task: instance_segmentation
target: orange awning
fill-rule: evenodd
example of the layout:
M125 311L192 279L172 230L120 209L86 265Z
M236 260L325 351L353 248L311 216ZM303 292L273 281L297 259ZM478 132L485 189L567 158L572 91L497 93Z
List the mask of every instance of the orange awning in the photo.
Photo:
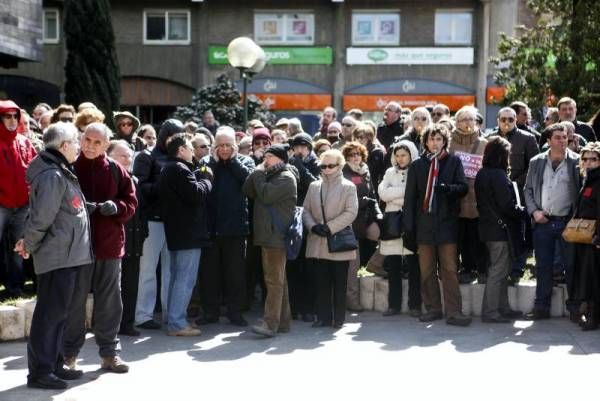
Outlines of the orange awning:
M451 111L456 111L466 105L475 105L475 95L433 95L343 95L343 110L347 111L353 108L358 108L364 111L382 111L385 105L391 101L396 101L403 107L411 108L411 109L422 106L434 105L440 103L447 105Z

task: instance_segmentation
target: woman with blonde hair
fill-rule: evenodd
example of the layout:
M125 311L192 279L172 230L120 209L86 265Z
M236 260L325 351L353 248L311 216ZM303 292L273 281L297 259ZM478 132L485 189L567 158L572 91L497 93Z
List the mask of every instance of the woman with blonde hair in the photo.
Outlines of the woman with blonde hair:
M412 112L410 116L410 125L404 135L400 136L399 140L410 140L417 148L420 155L423 150L423 145L421 141L421 137L425 130L432 125L432 119L430 113L427 108L423 107L416 107Z

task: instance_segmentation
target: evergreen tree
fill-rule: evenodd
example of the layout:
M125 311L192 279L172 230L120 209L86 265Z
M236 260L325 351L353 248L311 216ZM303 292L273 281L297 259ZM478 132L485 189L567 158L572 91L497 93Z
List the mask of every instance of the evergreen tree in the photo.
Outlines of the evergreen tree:
M110 12L110 5L108 0L64 0L64 28L66 40L67 56L65 71L66 78L65 87L66 102L76 106L83 101L91 101L107 116L106 123L111 124L112 111L120 109L120 75L116 51L114 45L115 41Z
M210 84L199 89L193 96L192 101L189 105L178 107L175 113L175 117L185 121L192 120L201 124L202 114L206 111L211 110L215 118L222 125L229 125L240 131L243 123L243 112L242 97L240 93L225 73L217 77L215 84ZM269 112L260 100L252 95L248 95L248 119L258 119L267 124L273 124L275 120L275 116Z
M523 100L534 110L539 112L546 105L556 105L557 99L566 95L577 100L578 115L591 116L600 106L600 47L597 43L600 32L600 2L584 0L528 0L527 4L535 16L536 25L530 28L522 26L518 27L520 35L516 38L501 34L501 40L498 46L498 56L490 61L500 67L495 76L496 81L507 87L506 103L516 100Z

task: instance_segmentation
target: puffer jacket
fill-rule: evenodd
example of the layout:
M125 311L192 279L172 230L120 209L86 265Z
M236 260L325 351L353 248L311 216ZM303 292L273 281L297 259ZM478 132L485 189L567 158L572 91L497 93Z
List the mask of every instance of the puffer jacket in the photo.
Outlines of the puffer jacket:
M91 263L93 255L92 248L89 217L85 205L85 198L75 175L66 165L66 160L56 151L44 151L34 159L27 170L27 181L31 187L31 195L29 201L29 214L25 222L24 233L24 240L25 248L33 257L35 273L38 275L63 268L85 265Z
M448 151L453 154L460 152L479 156L483 156L484 151L488 141L480 135L479 130L472 133L465 133L457 128L452 132L451 141L448 148ZM475 178L471 178L465 177L468 187L467 195L461 198L461 208L459 217L469 219L473 219L478 218L477 202L475 192Z
M297 199L297 186L298 174L295 168L287 164L280 164L267 169L257 168L247 179L243 186L243 191L249 198L254 199L253 216L253 237L255 246L285 249L284 235L272 219L268 207L272 208L273 212L278 216L283 226L288 227L291 223Z
M334 234L351 225L358 215L358 202L356 186L351 182L343 177L342 172L340 171L331 175L322 175L322 179L310 184L306 198L304 202L303 221L305 228L308 232L306 251L306 258L312 258L339 261L349 261L357 258L356 251L330 253L327 244L327 239L312 233L311 229L315 224L324 224L323 213L321 207L321 189L323 193L323 206L329 230Z

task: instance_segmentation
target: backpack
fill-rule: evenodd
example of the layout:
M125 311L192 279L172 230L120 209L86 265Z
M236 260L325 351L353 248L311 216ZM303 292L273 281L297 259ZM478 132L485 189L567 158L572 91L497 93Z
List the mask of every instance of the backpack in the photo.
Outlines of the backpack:
M275 211L273 207L265 205L278 231L284 235L284 241L286 248L287 260L296 260L300 253L303 237L303 220L302 222L303 207L295 206L293 217L290 226L286 229L283 223Z

